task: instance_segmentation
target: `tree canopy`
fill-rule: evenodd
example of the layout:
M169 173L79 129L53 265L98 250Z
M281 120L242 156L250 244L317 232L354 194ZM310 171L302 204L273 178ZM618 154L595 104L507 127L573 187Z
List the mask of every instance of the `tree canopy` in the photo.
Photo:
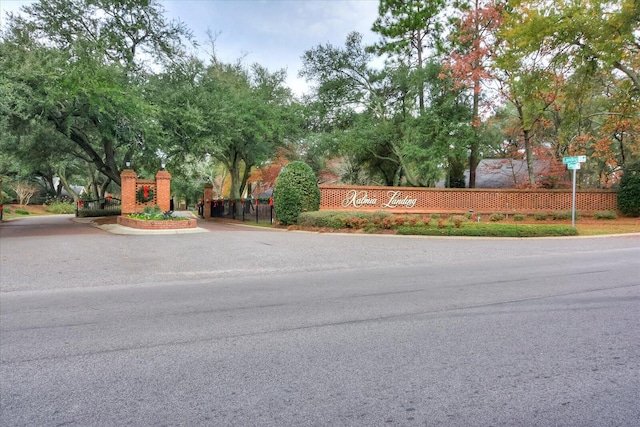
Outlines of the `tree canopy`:
M154 173L163 158L183 191L193 196L206 181L216 183L219 191L237 199L244 194L253 171L294 160L305 160L319 177L346 183L423 186L475 186L475 168L482 158L499 156L526 161L530 175L524 186L562 185L562 176L541 177L534 174L534 162L543 160L558 164L565 155L586 154L589 160L580 173L580 186L605 187L618 184L624 166L640 159L640 6L634 0L569 2L476 0L449 2L439 0L381 1L372 29L380 38L373 46L364 45L362 35L352 31L341 46L322 44L302 52L303 67L300 73L311 86L306 96L297 99L286 85L286 72L239 60L226 64L213 54L203 55L186 24L168 18L160 0L51 0L34 2L9 18L0 40L0 174L17 180L37 177L49 189L58 178L69 191L78 182L98 196L117 188L125 161L130 161L142 176Z

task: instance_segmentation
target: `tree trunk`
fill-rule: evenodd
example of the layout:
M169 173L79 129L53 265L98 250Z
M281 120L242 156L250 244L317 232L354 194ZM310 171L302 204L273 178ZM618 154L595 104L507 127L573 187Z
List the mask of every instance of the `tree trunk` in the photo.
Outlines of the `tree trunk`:
M248 178L250 174L250 171L252 167L245 163L244 173L243 174L239 189L239 193L240 195L244 194L247 183Z
M65 175L66 174L60 174L60 179L61 185L59 185L59 188L64 187L64 188L68 193L68 194L72 196L75 202L77 202L80 198L79 194L73 190L69 184Z
M238 156L235 156L228 168L231 180L230 194L229 195L230 199L234 200L239 198L240 171L239 158Z
M108 177L100 186L100 193L99 198L101 199L105 198L107 188L112 181Z
M479 148L478 139L478 133L477 129L479 122L479 105L480 83L479 79L474 79L473 96L472 124L473 130L473 139L470 144L469 167L469 188L476 188L476 170L479 162L478 153Z
M422 37L420 32L418 29L416 40L416 44L418 60L417 68L418 68L420 78L419 89L419 110L421 114L424 112L424 83L422 73L423 66L422 49Z
M535 173L533 163L533 157L531 143L531 138L529 130L523 129L523 133L525 150L525 154L528 173L530 187L535 187Z
M96 167L97 171L109 178L118 185L121 185L119 170L117 168L114 161L111 161L111 166L104 163L100 155L91 147L88 137L80 130L72 127L70 134L70 139L76 143L89 158L90 162ZM108 153L106 157L111 157ZM110 160L114 160L112 156ZM59 131L63 132L60 128Z
M473 83L473 99L472 116L473 138L470 146L469 165L469 188L476 188L476 171L479 160L478 155L479 146L478 141L478 135L477 128L480 122L479 115L480 80L474 74ZM479 17L479 2L476 0L474 10L475 15L474 22L474 37L476 40L480 38ZM478 70L481 65L477 59L473 61L472 70Z
M526 129L524 112L522 107L519 103L515 103L518 112L520 124L523 134L525 154L525 158L527 166L528 175L529 183L532 188L535 186L535 174L533 164L533 157L531 143L531 138L530 129Z

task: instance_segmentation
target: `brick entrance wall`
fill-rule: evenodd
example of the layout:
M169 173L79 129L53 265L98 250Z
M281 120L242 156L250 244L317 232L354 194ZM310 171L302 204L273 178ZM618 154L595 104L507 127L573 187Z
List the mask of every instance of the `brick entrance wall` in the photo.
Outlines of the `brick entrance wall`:
M170 185L171 175L165 170L158 171L154 180L145 180L137 179L137 175L135 171L130 169L126 169L121 172L121 214L126 215L131 213L142 212L146 206L159 206L162 211L168 211L170 208ZM153 192L153 199L145 203L138 202L136 196L137 192L146 186Z
M506 189L446 189L424 188L358 186L342 186L320 185L321 195L320 210L384 210L396 213L465 213L471 210L480 213L537 213L572 210L572 190ZM585 213L607 210L617 211L617 192L610 190L591 190L587 191L576 191L576 210Z

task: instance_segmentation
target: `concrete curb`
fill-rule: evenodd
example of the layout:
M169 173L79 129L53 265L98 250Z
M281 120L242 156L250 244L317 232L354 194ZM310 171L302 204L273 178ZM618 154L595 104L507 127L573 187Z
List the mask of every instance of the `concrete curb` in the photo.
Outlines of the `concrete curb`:
M71 219L75 222L88 224L113 234L124 235L160 235L205 233L211 231L200 227L180 229L154 230L146 230L129 227L118 224L106 224L100 225L95 222L96 218L81 218L75 217ZM191 212L179 212L180 216L195 218L197 219Z
M99 225L94 223L91 225L113 234L128 235L158 235L181 234L186 234L205 233L210 231L199 227L194 228L158 230L147 230L128 227L117 224L111 224Z

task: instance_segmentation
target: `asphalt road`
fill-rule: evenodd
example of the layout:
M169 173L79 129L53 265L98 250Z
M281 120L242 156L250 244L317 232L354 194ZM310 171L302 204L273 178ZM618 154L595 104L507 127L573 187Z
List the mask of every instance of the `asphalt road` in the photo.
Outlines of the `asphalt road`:
M202 234L137 236L115 235L63 217L14 221L0 225L0 424L4 426L94 425L331 426L497 426L502 425L639 426L640 412L640 237L537 239L480 239L321 234L253 229L205 224L212 232Z

